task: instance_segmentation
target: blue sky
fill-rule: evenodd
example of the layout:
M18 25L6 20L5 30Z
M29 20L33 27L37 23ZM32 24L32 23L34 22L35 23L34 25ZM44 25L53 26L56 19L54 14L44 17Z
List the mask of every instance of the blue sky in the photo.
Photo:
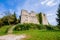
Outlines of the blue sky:
M57 16L56 17L57 11L56 13L58 6L60 0L0 0L0 17L3 17L4 11L9 11L13 13L15 11L17 15L18 18L22 9L28 10L30 12L31 11L35 11L37 13L42 12L46 14L48 21L50 24L55 25L57 24L56 20Z

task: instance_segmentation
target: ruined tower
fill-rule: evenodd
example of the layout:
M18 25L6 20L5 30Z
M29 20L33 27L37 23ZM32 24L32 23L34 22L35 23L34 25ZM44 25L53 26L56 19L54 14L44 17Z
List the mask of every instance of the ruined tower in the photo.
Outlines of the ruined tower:
M30 12L30 13L26 10L22 10L21 13L21 17L20 15L21 21L20 19L21 24L26 23L30 23L39 24L39 22L35 12L33 11ZM42 14L42 24L44 25L48 25L48 22L45 14Z
M29 13L28 11L24 10L22 10L21 13L21 23L30 23L39 24L39 22L37 18L36 13L32 11Z
M47 25L49 24L47 18L45 14L42 14L42 24Z

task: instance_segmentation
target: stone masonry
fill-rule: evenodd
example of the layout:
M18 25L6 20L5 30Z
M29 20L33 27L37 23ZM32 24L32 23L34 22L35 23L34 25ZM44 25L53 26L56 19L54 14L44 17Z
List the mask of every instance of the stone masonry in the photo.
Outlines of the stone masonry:
M39 22L35 12L33 11L30 12L30 13L26 10L22 10L21 13L20 19L22 20L20 20L21 24L26 23L30 23L39 24ZM42 24L44 25L48 25L48 21L47 20L46 15L42 14Z
M45 14L42 14L42 24L47 25L49 24Z

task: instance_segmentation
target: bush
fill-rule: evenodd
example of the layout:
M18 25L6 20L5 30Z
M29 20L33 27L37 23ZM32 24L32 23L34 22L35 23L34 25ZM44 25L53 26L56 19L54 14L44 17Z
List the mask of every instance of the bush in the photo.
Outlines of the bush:
M53 28L54 30L58 30L60 29L56 26L54 26Z
M54 30L53 27L54 26L49 25L45 25L47 30Z
M29 30L31 27L31 25L29 24L24 24L23 23L24 27L25 30Z
M36 28L34 24L30 23L30 24L23 23L25 24L17 24L15 28L13 29L18 31L22 30L20 31L24 30L35 29Z
M18 31L20 30L23 30L24 26L23 24L17 24L15 28L13 29Z
M55 26L59 29L60 29L60 25Z
M15 28L13 29L19 31L32 29L38 29L38 30L42 29L46 29L46 27L45 26L41 24L37 24L29 23L30 24L25 23L23 24L17 24Z
M22 30L20 31L25 30L29 30L30 29L30 25L28 24L17 24L19 25L15 25L17 26L13 29L18 31Z
M41 29L46 29L46 27L42 24L40 24Z
M36 28L37 24L30 23L30 29L37 29L37 26Z
M55 28L57 27L55 27L50 25L46 25L38 24L28 23L30 24L26 23L23 23L25 24L17 24L15 28L14 29L14 30L19 31L26 30L35 29L42 30L40 29L49 30L59 30Z

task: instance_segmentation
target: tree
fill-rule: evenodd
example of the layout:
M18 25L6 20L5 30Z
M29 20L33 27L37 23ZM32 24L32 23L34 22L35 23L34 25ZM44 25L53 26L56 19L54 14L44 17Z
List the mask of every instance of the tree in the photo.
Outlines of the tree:
M0 28L3 24L3 22L0 18Z
M60 3L59 6L57 13L57 20L59 26L60 24Z
M8 21L7 17L9 16L5 16L0 20L2 20L4 25L8 25L9 24Z
M40 24L42 24L42 15L41 11L38 15L38 19Z
M12 25L13 23L13 25L18 23L20 21L18 20L17 20L15 11L13 14L9 11L6 11L5 10L4 15L0 20L0 26L5 25Z
M14 17L14 22L16 25L17 20L15 11L13 15Z
M10 25L9 19L11 14L10 11L5 11L4 13L9 25Z

